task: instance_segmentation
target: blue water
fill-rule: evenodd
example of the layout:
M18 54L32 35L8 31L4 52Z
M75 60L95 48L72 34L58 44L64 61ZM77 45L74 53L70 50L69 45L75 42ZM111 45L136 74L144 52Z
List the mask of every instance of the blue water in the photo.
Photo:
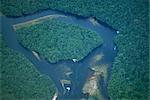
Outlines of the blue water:
M88 96L82 93L82 89L86 81L86 80L93 72L89 67L93 57L98 54L102 53L104 54L104 58L99 62L97 63L102 64L108 64L109 66L109 72L108 79L110 78L111 72L112 64L117 53L117 50L114 50L115 44L114 45L114 41L116 34L116 30L100 22L99 23L98 25L94 25L86 18L70 14L57 11L47 10L45 11L36 13L31 15L27 15L22 17L10 18L12 17L1 16L0 20L2 24L1 25L1 31L3 34L7 45L11 48L20 52L25 55L27 59L28 59L34 64L38 71L42 73L43 74L48 75L54 82L57 88L58 94L58 99L72 98L76 99L87 98ZM25 48L17 41L17 37L15 32L13 29L12 25L14 25L18 23L24 22L48 15L53 15L55 14L64 15L68 17L62 17L58 18L58 20L62 20L66 23L76 24L84 28L90 29L96 32L102 37L103 41L103 45L100 46L96 48L85 57L85 58L78 62L73 62L72 60L68 60L60 61L57 63L50 63L45 59L41 57L40 61L33 55L31 51L26 48ZM60 80L65 79L72 81L70 82L72 83L68 86L72 89L69 92L65 93L63 92L65 91L60 81ZM109 99L109 96L107 92L107 84L108 80L105 82L101 82L100 84L102 87L102 93L105 99ZM69 71L73 72L69 76L65 74Z

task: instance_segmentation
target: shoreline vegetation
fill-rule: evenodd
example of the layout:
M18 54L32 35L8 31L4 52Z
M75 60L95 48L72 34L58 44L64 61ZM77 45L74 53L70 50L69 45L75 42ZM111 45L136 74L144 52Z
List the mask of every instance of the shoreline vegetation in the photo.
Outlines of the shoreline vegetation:
M1 42L0 49L0 57L2 62L0 68L1 78L0 82L2 87L1 88L1 99L4 100L26 100L35 99L40 100L40 99L44 100L48 99L50 100L54 94L56 89L54 84L52 80L46 76L39 73L31 62L24 56L18 52L11 49L7 47L7 46L4 42L2 34L0 34L0 39L1 37L0 44Z
M68 0L31 0L27 1L23 0L6 0L1 0L1 8L0 10L4 15L9 16L22 16L26 14L32 14L36 12L41 11L45 9L51 9L69 13L81 16L88 17L92 16L96 18L97 20L102 21L110 25L114 28L118 30L119 33L116 39L115 43L117 44L118 50L118 54L113 65L112 72L112 76L109 82L108 87L110 98L110 99L114 100L118 99L139 100L143 100L148 99L149 94L149 90L147 88L149 85L149 49L148 41L149 27L148 18L149 20L148 13L148 4L149 4L148 0L127 0L123 1L109 0L105 1L101 0L74 0L76 1Z
M55 63L61 60L70 60L75 59L78 61L80 61L82 59L90 52L95 48L101 45L102 43L102 39L99 34L95 32L88 29L81 28L80 26L71 24L67 24L55 18L47 18L43 20L38 20L38 21L35 19L37 23L31 25L29 24L23 24L15 26L16 27L17 37L20 43L25 47L33 51L36 51L45 58L52 63ZM33 23L32 21L29 22Z

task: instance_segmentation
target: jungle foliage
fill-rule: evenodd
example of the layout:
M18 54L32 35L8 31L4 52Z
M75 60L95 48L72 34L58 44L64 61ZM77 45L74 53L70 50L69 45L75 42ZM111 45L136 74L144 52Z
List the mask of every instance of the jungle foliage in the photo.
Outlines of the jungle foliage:
M7 47L2 38L1 39L3 40L0 40L0 53L1 62L0 71L1 75L0 82L1 86L0 91L1 100L48 100L52 99L53 96L56 91L55 92L55 88L54 84L51 79L50 79L45 76L40 74L33 65L33 64L28 61L24 56L17 52ZM0 37L2 36L0 33Z
M149 1L147 0L92 0L41 0L44 2L40 4L44 6L43 7L42 9L49 8L71 13L84 16L91 16L95 17L99 20L104 22L110 25L114 28L119 30L120 32L116 39L116 43L118 47L118 55L113 65L112 76L111 80L110 80L108 88L109 90L109 94L112 100L120 99L135 100L147 100L148 98L148 86L149 80L148 75L149 68L148 62L149 64L149 58L148 35L149 31L148 18L148 8ZM20 14L20 15L24 14L24 10L22 9L30 8L32 3L29 3L27 6L26 3L23 3L22 7L18 6L21 2L28 2L35 1L35 0L31 0L23 1L25 0L20 0L16 2L18 0L14 0L11 2L12 0L1 0L2 2L2 9L1 11L6 15L16 16ZM33 3L35 4L39 3L39 0L36 0L37 1ZM29 10L25 12L29 12L33 10L34 9ZM37 9L32 12L39 10L38 6Z
M80 60L84 58L87 54L93 50L93 49L102 44L102 40L99 34L93 31L83 28L82 28L77 25L67 24L57 19L46 19L48 20L44 20L38 24L32 25L25 25L25 26L21 28L16 30L16 31L18 35L18 39L23 45L31 50L38 52L38 53L46 58L51 62L54 63L58 61L63 60L75 59Z

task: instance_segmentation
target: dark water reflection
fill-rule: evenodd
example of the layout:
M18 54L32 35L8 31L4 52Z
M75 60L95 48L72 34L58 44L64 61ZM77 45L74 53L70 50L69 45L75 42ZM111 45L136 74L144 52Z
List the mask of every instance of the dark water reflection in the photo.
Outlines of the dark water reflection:
M116 30L112 28L108 27L100 22L99 23L95 25L87 18L77 16L57 11L55 11L47 10L42 12L33 14L34 15L29 15L22 17L14 18L10 18L3 16L2 15L0 21L2 22L1 27L1 32L3 33L5 41L9 47L22 53L23 54L34 64L38 71L49 76L54 82L57 88L58 94L58 98L82 98L80 97L86 98L86 97L82 92L83 85L85 84L86 80L93 72L90 68L90 64L91 64L93 60L92 59L97 55L102 53L104 56L102 60L96 63L99 64L108 64L109 66L109 71L108 80L110 76L112 63L115 57L117 52L114 48L115 46L114 41L116 34ZM61 17L57 19L64 21L66 23L76 24L81 26L82 27L95 31L100 34L103 40L103 45L96 48L91 52L82 60L78 62L74 62L71 60L60 61L57 63L53 64L42 58L41 59L40 61L34 56L32 52L22 46L17 40L16 34L13 29L12 25L19 23L28 21L37 18L48 15L55 15L53 14L58 14L68 16L66 17ZM69 80L71 81L70 88L71 86L71 90L68 94L64 94L64 89L60 81L60 80L64 79ZM102 93L106 100L107 98L108 100L107 86L107 82L102 82L101 80L100 84L102 87ZM65 74L69 72L72 72L72 74L68 75Z

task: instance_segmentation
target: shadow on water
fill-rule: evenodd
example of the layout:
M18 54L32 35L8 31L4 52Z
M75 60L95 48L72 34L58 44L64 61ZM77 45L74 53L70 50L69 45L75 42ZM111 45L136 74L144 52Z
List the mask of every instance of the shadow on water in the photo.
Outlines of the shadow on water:
M48 75L54 82L57 88L58 94L58 99L61 98L88 98L88 95L86 95L82 93L82 89L86 81L86 80L93 72L90 68L90 64L91 62L93 57L98 54L102 53L104 54L104 58L98 63L103 64L109 64L109 73L108 77L110 77L112 63L118 51L114 50L115 45L114 41L116 34L116 30L107 26L107 24L102 23L98 20L98 24L94 25L88 18L62 12L49 10L48 10L41 12L30 15L28 15L21 17L9 17L1 16L2 27L0 31L3 33L5 41L9 47L20 52L26 56L35 66L39 72L43 74ZM31 51L26 48L24 48L17 40L17 38L16 34L13 29L12 25L14 25L18 23L25 22L31 20L48 15L53 15L55 14L64 15L68 17L59 17L58 20L61 20L65 22L65 23L76 24L84 28L90 29L98 33L102 37L103 41L103 45L100 46L94 49L85 57L81 61L75 62L71 60L60 61L57 63L50 63L45 59L41 57L41 60L39 60L35 57ZM71 82L70 86L71 90L68 94L64 93L64 88L62 85L60 80L62 80L63 79L70 80ZM101 81L100 85L102 89L102 93L106 100L109 99L107 91L107 82L105 82ZM65 74L68 72L72 72L71 73L70 75ZM100 79L103 80L103 78Z

